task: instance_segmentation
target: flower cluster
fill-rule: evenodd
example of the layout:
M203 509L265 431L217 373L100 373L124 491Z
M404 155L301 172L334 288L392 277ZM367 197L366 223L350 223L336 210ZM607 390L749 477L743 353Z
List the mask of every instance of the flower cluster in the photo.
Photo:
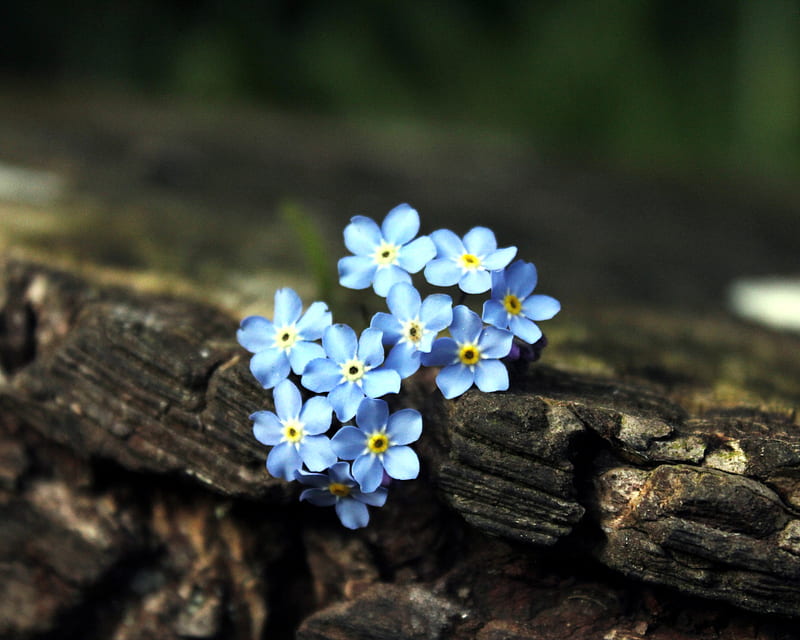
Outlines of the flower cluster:
M391 413L383 396L400 392L401 381L424 367L440 367L435 383L446 399L456 398L474 385L484 393L509 389L508 361L536 359L546 341L536 322L552 318L561 309L557 299L534 293L538 275L534 264L515 259L517 247L498 248L493 231L477 226L461 237L446 228L421 237L418 211L403 203L389 212L381 225L364 216L354 216L344 230L344 243L351 254L338 262L340 285L353 289L371 289L385 300L388 311L377 312L359 336L348 324L334 324L326 303L314 302L304 311L301 299L288 287L275 292L273 320L254 315L243 320L237 334L238 342L251 353L250 370L264 388L273 390L274 411L256 411L252 416L255 439L271 448L265 462L271 475L308 485L299 498L320 506L333 506L343 525L354 530L369 522L368 506L379 507L385 503L391 481L415 479L419 472L419 460L411 446L422 434L422 416L412 408ZM462 295L489 293L479 315L463 303L454 305L450 295L435 292L423 299L410 277L422 271L429 285L460 288ZM290 377L291 372L306 391L307 400Z

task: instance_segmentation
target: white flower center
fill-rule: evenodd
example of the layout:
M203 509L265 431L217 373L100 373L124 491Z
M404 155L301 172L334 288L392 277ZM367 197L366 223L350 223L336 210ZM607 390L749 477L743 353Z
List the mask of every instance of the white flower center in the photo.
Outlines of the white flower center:
M366 446L367 451L372 454L382 456L390 446L390 441L387 435L384 431L377 431L372 433L367 437Z
M457 260L463 271L474 271L482 268L481 261L479 257L473 254L465 253L459 256Z
M360 384L364 375L368 369L363 362L355 358L343 363L340 368L344 381Z
M282 422L283 427L282 431L283 435L282 441L291 443L297 446L301 443L305 435L304 424L297 419L290 419Z
M274 346L279 349L287 353L289 352L298 339L299 334L294 325L288 325L283 327L278 327L275 329L274 340Z
M401 329L402 335L401 342L409 342L416 345L421 341L425 333L425 325L417 319L414 319L401 322Z
M382 240L380 245L377 246L373 255L373 259L380 269L397 263L397 259L400 247Z

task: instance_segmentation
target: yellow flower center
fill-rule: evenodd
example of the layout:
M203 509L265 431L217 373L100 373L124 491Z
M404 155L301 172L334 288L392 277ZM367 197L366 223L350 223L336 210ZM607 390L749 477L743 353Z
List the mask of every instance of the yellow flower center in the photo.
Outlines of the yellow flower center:
M275 347L288 352L298 339L298 333L294 325L290 326L278 327L275 331Z
M481 261L478 257L473 254L465 253L460 256L459 261L462 269L469 270L474 270L478 269L481 265Z
M328 485L329 492L335 496L340 497L346 497L351 493L351 488L345 484L333 482Z
M459 348L458 357L461 363L468 366L473 366L481 359L480 349L474 344L462 344Z
M403 323L402 329L405 340L413 343L417 343L422 339L424 332L424 325L416 320L410 320Z
M519 298L515 294L507 293L503 300L504 307L508 314L513 315L517 315L521 312L522 304Z
M295 444L303 440L304 434L303 424L297 420L289 420L283 423L283 436L285 441Z
M387 435L383 432L375 432L369 436L367 443L367 447L372 454L383 454L389 447L390 443Z
M383 241L376 249L373 255L375 261L379 267L385 267L396 263L399 247L393 244Z
M365 366L360 360L352 359L341 365L341 372L344 379L349 382L357 382L363 378L365 371Z

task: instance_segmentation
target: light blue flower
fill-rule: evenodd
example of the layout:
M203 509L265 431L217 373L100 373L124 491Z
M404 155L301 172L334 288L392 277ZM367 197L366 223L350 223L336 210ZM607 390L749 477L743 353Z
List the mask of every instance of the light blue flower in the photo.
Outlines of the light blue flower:
M560 303L556 299L546 295L531 295L537 283L537 270L533 264L518 260L504 270L492 272L492 286L491 299L486 301L483 308L483 321L502 329L510 329L514 335L531 345L542 337L542 332L534 322L550 319L560 311Z
M296 477L299 482L312 487L303 491L300 496L300 501L305 500L317 506L335 506L336 513L343 525L350 529L358 529L366 526L369 521L369 513L367 505L378 507L384 506L387 496L387 489L381 486L372 492L364 492L359 489L350 472L350 465L346 462L336 462L325 474L298 472Z
M422 301L419 293L412 285L403 282L392 285L387 297L387 304L391 313L378 312L372 318L371 327L379 329L383 332L383 345L393 346L383 366L397 370L403 379L416 372L420 366L420 352L430 352L434 340L440 332L452 323L452 301L449 295L441 294L434 294L427 297Z
M397 282L412 282L409 273L417 273L436 255L436 249L432 241L427 235L414 239L419 230L420 222L418 212L407 204L402 204L389 211L380 228L370 217L354 216L343 232L345 245L354 255L339 259L338 268L341 286L353 289L364 289L372 285L376 294L385 297L393 284Z
M431 352L422 356L422 364L426 366L443 366L436 378L436 384L446 398L450 399L461 395L475 383L481 391L488 392L508 389L509 381L507 369L499 359L508 355L511 349L513 336L510 332L490 326L484 326L479 316L463 305L458 305L453 310L453 323L450 328L451 337L440 338L435 341Z
M331 326L332 318L326 303L314 301L302 315L302 302L296 292L289 288L284 288L276 291L274 298L274 322L260 316L251 316L244 319L237 333L237 338L240 344L255 355L251 358L250 365L251 372L263 387L267 389L271 388L288 377L290 369L300 376L309 360L324 356L323 348L314 341L321 337L325 328Z
M483 227L474 227L462 239L450 230L444 229L435 231L430 235L437 248L436 258L426 265L424 275L428 282L437 286L449 286L458 284L459 288L467 293L483 293L491 287L491 272L505 267L514 257L517 251L516 246L498 249L494 233L490 229Z
M352 467L353 476L360 486L362 491L369 492L373 491L381 484L384 470L389 477L400 480L415 479L419 472L419 461L415 452L407 445L417 440L422 433L422 418L418 411L411 409L404 409L390 415L387 403L382 400L364 399L359 406L356 416L357 427L344 426L335 434L331 441L334 450L339 457L346 460L354 460Z
M326 393L340 421L345 422L354 416L360 403L365 396L375 398L399 391L401 379L397 371L380 367L384 360L384 349L382 343L382 331L370 328L363 331L358 340L352 327L342 324L335 324L326 329L322 338L322 344L327 357L310 360L302 376L303 387L318 393Z
M255 438L263 444L273 447L269 453L266 464L268 470L271 475L293 481L296 471L301 469L303 462L311 471L320 471L329 467L337 461L337 457L332 448L329 438L323 434L330 428L332 417L332 407L325 397L313 396L304 405L299 391L291 381L285 379L274 388L275 413L268 411L258 411L250 416L254 423L253 430Z

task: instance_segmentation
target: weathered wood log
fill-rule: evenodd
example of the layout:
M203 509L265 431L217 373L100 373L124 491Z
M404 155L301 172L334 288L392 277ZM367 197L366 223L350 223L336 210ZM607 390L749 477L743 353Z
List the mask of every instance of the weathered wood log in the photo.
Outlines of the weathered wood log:
M555 332L547 362L515 375L511 390L501 394L468 393L453 402L432 391L430 373L411 379L395 402L421 408L426 428L419 446L424 476L415 482L394 484L386 508L375 510L369 529L346 532L327 511L294 503L298 488L267 476L263 450L251 436L248 413L269 406L269 397L250 379L246 354L234 342L236 319L200 303L103 286L45 266L7 260L1 267L0 359L4 377L0 391L0 634L42 639L56 629L85 638L184 637L208 638L289 637L297 629L300 638L440 638L641 637L652 628L658 637L776 637L797 625L762 613L800 617L800 452L796 408L800 402L800 339L720 318L688 318L637 312L577 316ZM680 593L733 604L752 613L684 600Z

